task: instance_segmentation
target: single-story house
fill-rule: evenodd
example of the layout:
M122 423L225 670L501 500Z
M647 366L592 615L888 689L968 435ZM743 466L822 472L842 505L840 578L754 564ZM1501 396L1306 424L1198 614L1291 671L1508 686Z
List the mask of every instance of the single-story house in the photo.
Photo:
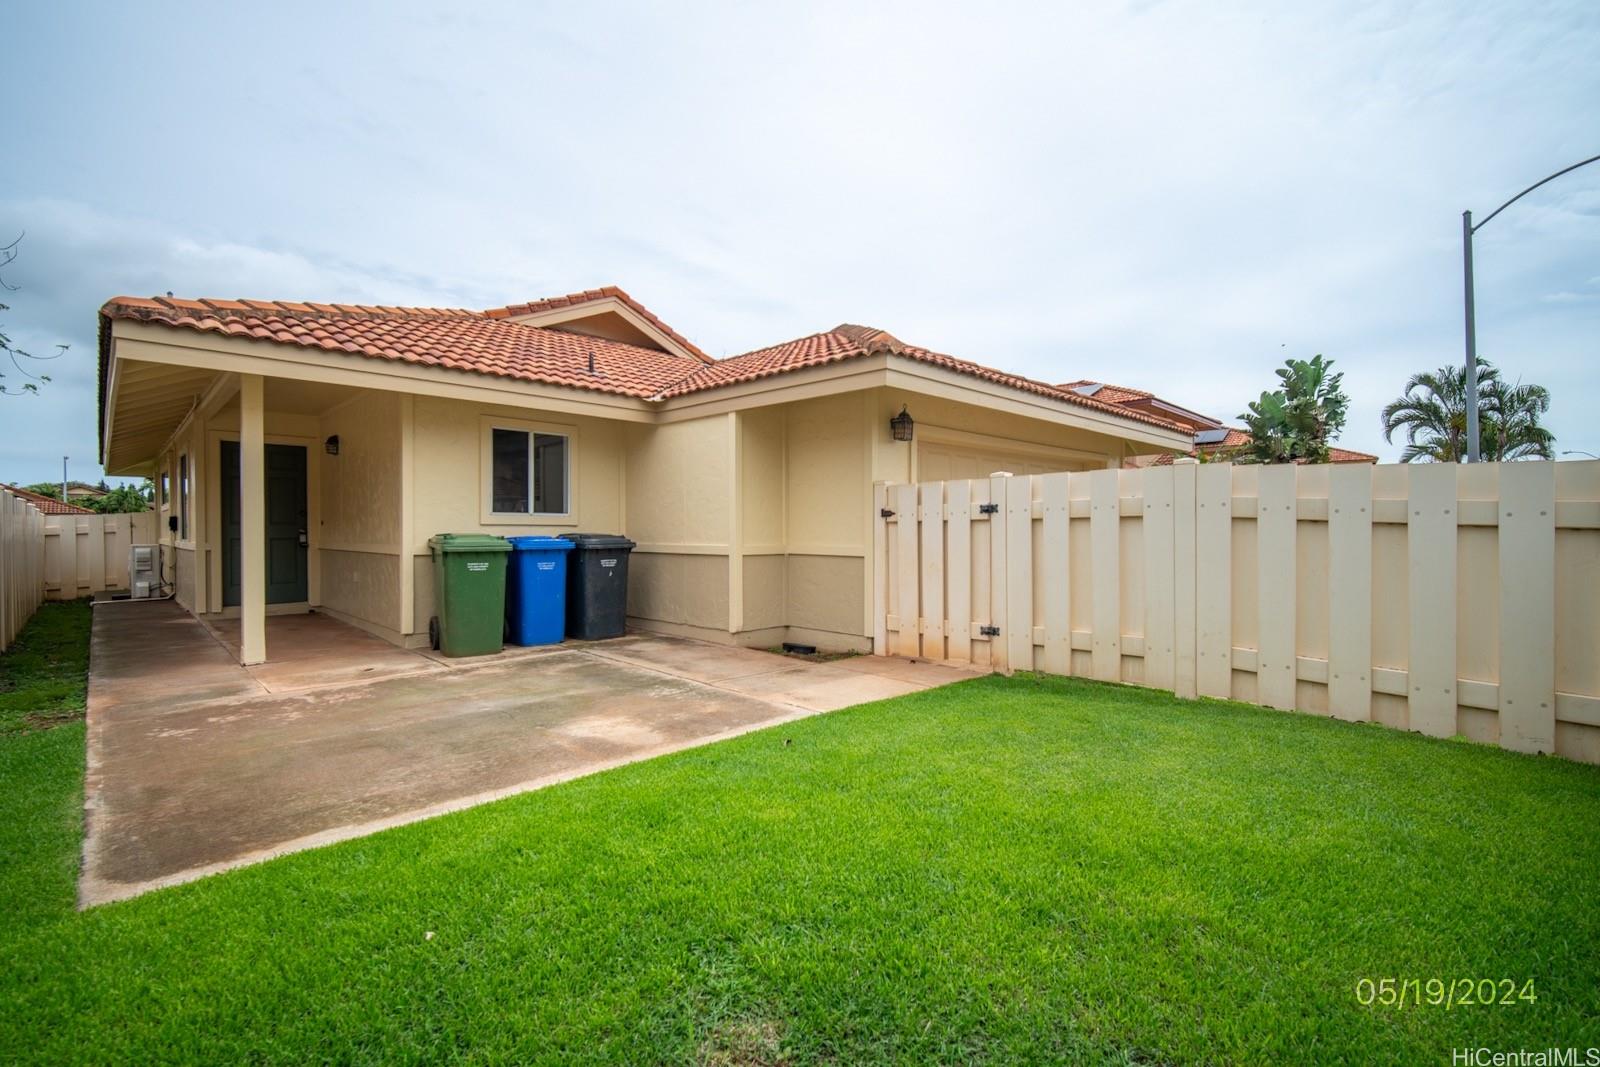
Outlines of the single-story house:
M1085 379L1060 384L1058 388L1101 400L1128 409L1149 413L1188 429L1192 435L1192 445L1185 453L1191 457L1208 459L1214 456L1226 456L1242 450L1251 441L1248 430L1225 425L1222 421L1181 406L1142 390ZM1376 463L1378 456L1332 446L1329 451L1329 463ZM1176 457L1171 453L1131 455L1125 463L1131 467L1171 464Z
M100 441L106 473L156 479L162 536L180 604L199 615L239 616L245 662L265 660L265 615L315 609L405 646L424 645L434 605L428 537L441 532L517 533L620 532L635 540L628 610L634 627L757 647L795 639L832 649L871 649L873 483L1113 467L1136 455L1187 452L1193 434L1173 420L908 344L881 330L849 324L726 359L713 359L620 289L608 288L485 311L258 301L113 298L100 311Z

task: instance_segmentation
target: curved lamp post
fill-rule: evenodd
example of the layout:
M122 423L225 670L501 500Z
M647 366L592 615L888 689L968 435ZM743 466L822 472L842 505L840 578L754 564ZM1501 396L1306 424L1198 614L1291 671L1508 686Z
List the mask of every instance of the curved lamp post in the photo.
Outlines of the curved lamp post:
M1471 210L1463 212L1464 290L1466 359L1465 366L1465 392L1468 399L1467 416L1468 462L1479 462L1480 448L1473 268L1473 235L1496 216L1519 199L1548 182L1586 165L1600 161L1600 154L1574 164L1554 173L1526 188L1501 205L1475 226L1472 222Z

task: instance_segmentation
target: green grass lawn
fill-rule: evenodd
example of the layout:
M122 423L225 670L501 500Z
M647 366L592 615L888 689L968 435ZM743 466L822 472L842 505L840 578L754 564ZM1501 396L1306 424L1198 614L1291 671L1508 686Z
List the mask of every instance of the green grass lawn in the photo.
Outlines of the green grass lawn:
M28 731L82 717L85 704L89 652L88 637L91 609L88 600L48 603L41 606L12 646L0 658L0 734Z
M0 738L4 913L0 924L0 1060L281 1062L958 1063L1448 1062L1451 1047L1600 1046L1600 769L1324 720L1073 680L987 679L822 716L87 912L70 910L82 771L80 725ZM1537 1001L1490 1007L1363 1007L1355 996L1362 977L1532 979Z

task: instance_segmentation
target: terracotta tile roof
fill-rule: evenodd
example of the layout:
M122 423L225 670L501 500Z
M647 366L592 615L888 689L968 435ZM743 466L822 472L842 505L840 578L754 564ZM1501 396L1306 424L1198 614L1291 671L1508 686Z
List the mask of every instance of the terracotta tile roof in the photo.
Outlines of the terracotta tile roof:
M473 310L239 300L116 297L102 306L102 410L109 341L105 326L115 320L146 322L245 340L295 345L305 348L622 395L644 400L659 400L850 359L885 353L941 367L967 376L1170 431L1187 432L1187 427L1159 416L915 346L876 328L844 324L835 329L719 361L682 356L602 338L512 321L514 315L606 297L626 299L621 290L610 288L486 312Z
M15 486L0 483L0 489L8 491L37 508L42 514L97 514L94 510L68 503Z
M1118 404L1126 403L1130 401L1154 399L1154 394L1140 390L1091 380L1078 380L1057 385L1057 389L1078 392L1109 403Z
M116 297L100 310L104 318L149 322L223 336L296 345L307 348L649 399L703 365L697 360L621 342L519 323L464 309L414 308L283 302Z
M1236 427L1228 427L1225 437L1220 441L1196 445L1188 454L1192 456L1201 453L1210 455L1220 451L1232 451L1246 446L1250 440L1249 432ZM1330 463L1375 463L1379 460L1375 455L1334 447L1330 447ZM1170 465L1176 457L1169 453L1160 456L1154 461L1154 465Z
M1055 386L905 343L886 331L866 326L844 324L829 330L715 362L669 388L662 395L669 398L713 388L759 380L787 372L885 353L915 360L994 383L1169 430L1182 429L1171 422L1140 411L1125 408Z
M606 299L616 299L705 363L713 362L712 358L674 330L648 309L618 287L608 286L597 289L487 310L482 313L492 318L515 317L594 302Z

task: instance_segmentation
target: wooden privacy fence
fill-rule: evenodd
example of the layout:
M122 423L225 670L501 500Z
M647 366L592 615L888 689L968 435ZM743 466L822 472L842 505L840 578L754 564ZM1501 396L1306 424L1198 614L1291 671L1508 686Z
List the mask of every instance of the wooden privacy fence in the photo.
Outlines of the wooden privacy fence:
M128 589L129 548L135 544L155 544L158 538L157 515L154 511L131 514L53 514L45 516L43 568L44 594L51 600L71 600L102 592Z
M1184 697L1211 696L1500 744L1600 763L1600 462L1450 465L1237 466L1180 462L1174 466L877 486L874 549L875 651L986 666L998 671L1035 670L1163 688Z
M34 506L7 490L0 490L0 651L7 649L37 608L44 595L44 517Z

